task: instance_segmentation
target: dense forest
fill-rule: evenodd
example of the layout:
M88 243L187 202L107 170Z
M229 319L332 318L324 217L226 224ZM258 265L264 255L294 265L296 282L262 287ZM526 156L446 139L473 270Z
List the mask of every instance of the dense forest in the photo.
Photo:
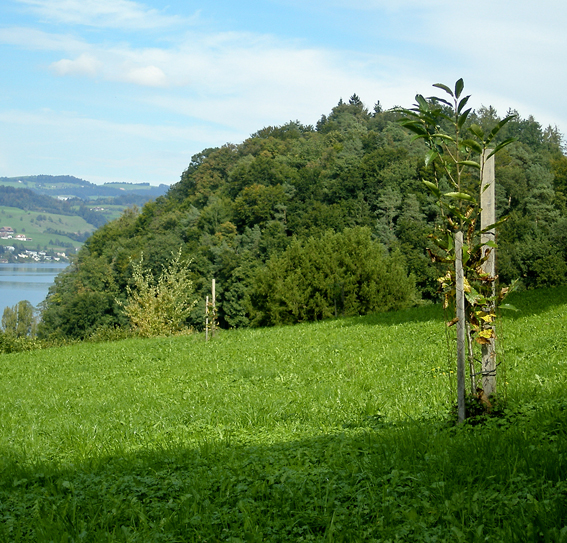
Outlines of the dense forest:
M85 337L99 327L128 325L123 309L126 293L133 284L133 263L143 258L144 266L158 274L180 250L189 268L197 304L186 322L195 327L202 326L205 300L213 277L217 283L218 324L223 327L270 325L392 309L437 301L439 270L427 255L428 237L438 220L439 207L421 181L434 178L435 162L425 166L426 149L397 122L398 113L382 110L379 103L369 111L355 94L346 102L341 101L328 115L323 115L315 127L295 122L260 130L241 143L206 149L196 155L169 192L139 209L129 209L118 219L103 226L88 239L69 269L58 277L43 306L41 334ZM542 127L534 118L517 116L499 133L499 138L518 138L496 157L497 214L508 219L498 230L498 271L501 284L520 278L523 288L558 285L567 282L567 161L558 129ZM494 109L483 107L469 116L468 122L489 130L501 120Z

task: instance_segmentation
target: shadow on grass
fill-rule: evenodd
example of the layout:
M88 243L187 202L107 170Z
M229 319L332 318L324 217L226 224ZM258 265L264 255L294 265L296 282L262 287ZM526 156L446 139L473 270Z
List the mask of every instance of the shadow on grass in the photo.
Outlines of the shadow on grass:
M544 288L533 290L526 290L512 293L505 301L515 307L518 311L508 310L501 310L502 316L507 319L516 319L539 314L561 305L567 304L567 285L553 288ZM359 317L348 317L344 319L345 326L369 325L373 326L380 325L384 326L447 320L441 303L437 303L396 311L377 313Z
M344 322L346 326L370 325L373 326L379 325L386 326L408 323L416 323L434 321L444 321L444 311L441 304L429 304L402 310L378 313L357 317L345 317Z
M511 319L515 319L540 314L558 306L567 304L567 285L551 288L544 288L532 290L525 290L512 293L505 301L518 309L518 311L503 311L504 317Z
M521 408L504 421L495 421L482 427L449 428L440 421L414 421L389 425L376 421L374 427L361 426L295 441L253 444L241 442L237 433L190 448L175 447L114 455L61 469L46 463L24 468L19 457L4 450L0 484L0 539L7 541L310 541L362 541L387 540L403 534L404 541L453 540L457 528L463 541L484 540L483 529L492 541L528 541L526 525L535 529L533 540L559 541L567 522L567 402L550 398L538 408Z

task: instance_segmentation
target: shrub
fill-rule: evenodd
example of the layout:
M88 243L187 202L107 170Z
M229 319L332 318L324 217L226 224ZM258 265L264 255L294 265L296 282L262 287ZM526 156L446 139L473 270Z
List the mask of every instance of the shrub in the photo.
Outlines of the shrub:
M134 287L127 286L127 301L124 303L117 301L123 308L124 313L128 318L134 332L143 337L149 337L174 334L186 329L185 321L197 301L191 301L193 294L193 284L189 277L188 263L181 262L181 249L168 265L164 267L157 281L151 270L143 270L143 254L138 262L132 263Z
M250 300L252 321L256 325L276 325L323 319L339 314L352 315L406 308L413 304L416 298L416 293L413 278L408 276L401 258L398 254L388 255L383 247L372 239L370 229L357 227L338 233L328 232L319 238L310 238L305 241L295 240L283 253L273 256L257 275Z

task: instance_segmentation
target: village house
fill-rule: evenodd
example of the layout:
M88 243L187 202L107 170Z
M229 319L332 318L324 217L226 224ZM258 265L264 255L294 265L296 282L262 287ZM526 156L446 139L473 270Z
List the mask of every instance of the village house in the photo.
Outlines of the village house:
M13 237L14 231L12 227L6 226L2 226L4 227L0 227L0 239L10 239Z

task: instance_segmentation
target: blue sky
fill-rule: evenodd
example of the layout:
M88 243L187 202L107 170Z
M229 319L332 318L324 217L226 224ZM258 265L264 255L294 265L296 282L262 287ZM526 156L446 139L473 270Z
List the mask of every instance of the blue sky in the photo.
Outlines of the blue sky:
M339 101L357 93L370 109L379 100L383 107L410 106L417 91L428 96L435 82L450 84L463 76L473 107L493 105L502 116L511 107L525 117L532 115L543 125L557 126L562 133L567 133L567 102L564 97L567 80L564 64L567 53L567 5L561 0L478 0L466 3L458 0L289 0L136 2L131 0L1 0L0 5L0 176L69 174L97 183L116 181L175 184L195 152L229 142L238 143L261 128L294 120L313 125Z

